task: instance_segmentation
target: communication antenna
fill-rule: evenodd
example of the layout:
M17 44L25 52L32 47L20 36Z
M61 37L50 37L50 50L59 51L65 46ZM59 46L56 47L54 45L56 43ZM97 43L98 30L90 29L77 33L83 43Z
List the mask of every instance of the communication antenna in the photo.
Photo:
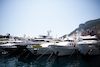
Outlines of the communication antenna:
M49 36L51 32L51 30L46 32L48 33L48 37Z

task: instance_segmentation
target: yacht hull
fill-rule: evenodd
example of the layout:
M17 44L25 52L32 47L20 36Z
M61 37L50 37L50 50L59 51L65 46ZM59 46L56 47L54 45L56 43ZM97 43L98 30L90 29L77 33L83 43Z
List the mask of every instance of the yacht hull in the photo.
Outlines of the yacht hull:
M77 46L79 51L80 51L81 54L86 55L99 55L100 53L100 47L96 47L94 43L94 46L92 43L91 45L85 44L78 44Z
M32 54L37 55L43 55L41 54L47 55L53 53L53 49L52 51L51 49L46 47L41 47L43 48L27 48Z
M54 52L57 56L61 56L74 54L76 53L75 49L76 51L76 47L64 46L52 45L50 45L50 46Z

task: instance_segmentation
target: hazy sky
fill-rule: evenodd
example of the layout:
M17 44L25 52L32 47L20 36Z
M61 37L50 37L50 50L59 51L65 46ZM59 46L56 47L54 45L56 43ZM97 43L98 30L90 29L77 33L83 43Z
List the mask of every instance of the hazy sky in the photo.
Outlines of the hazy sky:
M22 35L26 34L26 36L34 37L39 35L42 34L47 34L47 31L49 30L53 31L51 33L51 35L55 37L57 33L58 38L59 37L65 35L63 34L68 34L78 27L80 25L78 24L84 23L89 20L97 19L100 18L100 0L0 0L0 35L6 35L8 33L15 36L24 36Z

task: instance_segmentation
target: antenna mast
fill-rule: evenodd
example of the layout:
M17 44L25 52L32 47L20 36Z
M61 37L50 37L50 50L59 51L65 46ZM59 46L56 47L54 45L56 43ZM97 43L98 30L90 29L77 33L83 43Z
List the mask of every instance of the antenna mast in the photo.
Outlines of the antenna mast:
M51 30L46 32L48 33L48 36L50 36Z

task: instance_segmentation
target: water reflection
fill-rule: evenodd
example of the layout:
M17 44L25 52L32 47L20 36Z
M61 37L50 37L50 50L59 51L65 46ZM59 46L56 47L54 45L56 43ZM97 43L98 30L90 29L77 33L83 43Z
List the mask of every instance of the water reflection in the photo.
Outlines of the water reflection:
M0 67L100 67L99 63L100 61L100 56L90 57L92 58L88 57L90 58L78 57L75 55L73 55L70 59L69 56L65 56L61 57L52 56L47 62L47 60L49 56L44 56L37 60L37 61L35 60L39 57L38 56L28 57L26 60L25 57L21 56L22 57L12 57L14 56L10 57L4 57L0 56Z

